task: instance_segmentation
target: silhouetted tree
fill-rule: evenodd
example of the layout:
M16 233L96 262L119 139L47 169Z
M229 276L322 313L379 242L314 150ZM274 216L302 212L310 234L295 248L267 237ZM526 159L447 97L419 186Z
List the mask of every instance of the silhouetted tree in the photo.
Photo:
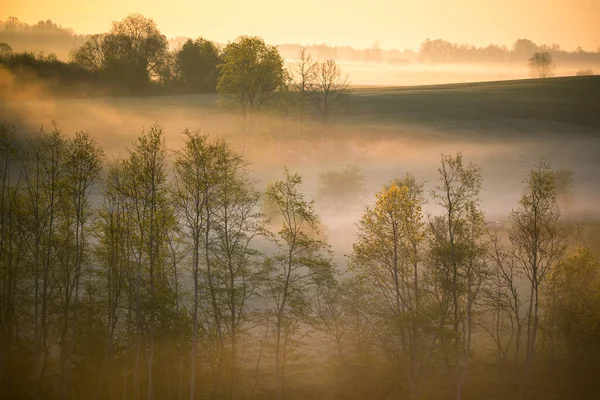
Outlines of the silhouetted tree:
M158 29L154 21L137 14L131 14L122 21L114 22L111 31L104 36L104 40L102 45L105 63L105 71L108 76L112 77L133 90L141 90L146 89L150 82L158 77L159 69L167 52L167 39Z
M536 52L529 58L529 62L530 76L538 78L545 78L553 76L553 71L555 67L552 56L549 52Z
M203 92L212 92L216 91L217 81L219 77L219 73L218 66L221 61L218 47L212 42L201 38L194 40L189 39L185 42L180 50L175 53L175 70L178 79L184 86L186 91Z
M84 44L79 47L72 50L70 56L71 61L91 71L100 71L106 68L106 58L104 42L104 35L98 34L91 36Z
M318 117L323 123L330 123L334 117L344 109L348 105L349 97L349 80L343 73L341 69L333 59L318 63L315 67L314 79L309 96Z
M275 47L268 45L260 38L243 36L234 42L228 43L223 52L223 63L221 67L221 76L218 80L217 91L221 94L243 113L245 124L251 128L257 112L267 103L272 100L274 95L284 84L286 80L286 73L283 66L283 59Z
M305 112L306 104L308 100L308 96L315 83L317 64L313 61L311 56L306 47L302 47L300 51L299 56L295 63L291 68L291 79L293 87L299 94L299 110L300 120L303 121L305 116Z
M3 56L8 54L12 52L12 50L11 46L4 42L0 42L0 56Z

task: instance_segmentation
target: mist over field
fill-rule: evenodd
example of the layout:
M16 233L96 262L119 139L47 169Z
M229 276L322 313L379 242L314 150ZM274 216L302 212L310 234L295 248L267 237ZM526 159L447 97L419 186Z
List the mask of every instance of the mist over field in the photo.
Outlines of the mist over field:
M493 86L447 86L383 90L354 88L352 111L338 117L335 125L324 128L312 122L298 135L296 123L269 114L259 117L254 134L244 141L240 131L242 116L222 110L216 106L217 96L211 94L184 96L54 99L43 93L40 100L4 101L4 106L23 134L34 135L43 126L49 128L49 121L57 121L67 137L81 130L88 131L104 150L109 161L124 157L141 132L156 124L164 127L167 148L175 152L183 144L183 129L199 130L207 135L224 138L251 163L252 175L261 187L278 178L285 166L304 177L303 190L308 198L316 200L316 206L335 244L336 258L344 264L344 255L349 254L363 206L373 204L375 193L391 180L410 173L425 181L425 194L432 190L436 184L441 154L462 153L465 159L482 167L481 206L488 220L501 220L507 224L510 211L515 207L525 188L523 181L534 164L544 158L554 169L572 171L574 178L572 201L562 212L570 218L585 223L596 223L600 217L596 199L600 198L600 122L594 118L597 100L560 93L555 107L572 107L590 119L555 121L556 114L541 107L550 107L551 98L546 98L548 105L535 106L524 115L511 115L510 107L519 107L517 94L503 97L501 82L495 92ZM327 206L327 200L316 199L319 175L328 170L342 170L352 165L362 170L366 193L342 209ZM478 91L488 91L499 103L476 110ZM374 98L392 105L399 111L390 121L391 110L369 109ZM430 201L423 208L425 213L436 214L440 209ZM598 86L598 80L575 83L577 86L592 91L590 84ZM455 112L444 107L470 108L471 113ZM523 90L535 97L535 87L527 86ZM413 98L420 95L420 106Z

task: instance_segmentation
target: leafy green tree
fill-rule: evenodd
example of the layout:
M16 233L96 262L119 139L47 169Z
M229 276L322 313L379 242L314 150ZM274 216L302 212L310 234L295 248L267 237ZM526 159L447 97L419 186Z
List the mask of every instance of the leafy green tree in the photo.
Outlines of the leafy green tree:
M485 246L482 240L484 222L482 213L479 208L479 193L481 186L481 176L479 167L475 165L464 165L462 154L441 156L441 165L438 169L439 175L439 183L431 193L435 203L443 209L444 213L430 224L430 263L432 283L439 292L438 300L440 307L440 328L449 324L457 374L456 398L461 400L464 381L468 374L472 329L474 325L473 318L473 308L484 278L484 261L486 253Z
M312 238L312 232L319 231L319 220L314 210L312 202L307 202L299 188L302 180L298 174L290 174L286 168L283 180L274 182L265 193L266 198L275 205L277 215L281 217L282 222L274 237L277 250L274 254L266 259L266 293L272 302L271 306L275 319L275 372L276 394L278 399L285 398L286 388L286 363L290 354L294 336L300 328L299 322L303 319L308 306L307 299L308 290L312 285L332 279L333 270L327 255L327 245L323 240Z
M569 393L579 393L583 396L587 395L592 396L597 395L597 387L592 390L586 383L593 378L594 372L598 369L600 349L597 347L600 339L600 268L597 259L587 246L579 246L569 252L551 273L550 278L555 285L554 296L546 300L544 307L552 306L556 314L551 328L556 329L558 334L557 342L562 350L560 354L567 358L567 362L565 374L571 377L571 383L567 389Z
M83 291L80 284L85 265L89 266L90 245L88 239L91 227L89 222L91 217L90 194L92 187L100 174L102 158L102 152L94 140L85 132L77 132L74 138L67 141L66 146L64 179L65 191L63 218L65 225L63 233L66 237L65 244L67 248L67 254L61 268L61 274L63 285L63 303L61 307L63 311L61 376L62 380L62 398L69 398L71 393L71 366L73 358L73 345L76 329L72 322L77 320L80 295Z
M102 47L104 55L105 73L133 90L144 90L152 81L158 77L159 69L167 52L168 44L166 38L158 29L154 21L136 13L128 16L122 21L114 22L112 28L104 37Z
M221 74L217 84L217 91L243 113L245 123L251 128L257 112L267 103L272 100L276 92L285 84L287 78L283 60L276 47L268 45L260 38L243 36L228 44L223 51L223 63L221 67Z
M251 241L263 231L260 216L256 212L259 195L252 187L246 169L247 165L243 158L231 150L224 140L209 141L208 137L195 132L185 131L186 141L175 162L175 175L174 198L178 214L184 225L184 239L191 248L192 256L191 270L194 283L192 351L192 367L194 371L197 348L196 342L199 320L198 310L202 305L201 291L203 287L203 275L210 311L205 317L211 322L206 331L216 331L218 350L215 362L216 366L215 389L220 392L224 372L227 373L227 383L229 394L235 390L239 373L238 345L249 323L251 298L256 294L257 282L257 252L251 247ZM195 376L191 376L190 397L195 391Z
M169 196L169 190L167 182L166 155L163 130L158 126L154 126L147 132L142 133L122 166L124 194L126 198L127 213L131 215L129 233L131 261L136 274L133 288L135 301L136 349L135 374L135 398L139 397L140 364L142 347L147 348L146 360L147 368L146 378L147 382L147 395L149 399L153 398L155 389L154 374L157 367L154 360L157 340L168 338L171 326L169 322L175 305L173 289L169 278L168 253L169 233L174 227L175 222Z
M192 318L192 339L190 367L190 399L195 398L196 388L196 362L198 355L199 310L202 306L200 297L201 285L201 256L208 255L209 235L211 217L208 204L214 190L215 150L207 142L207 137L194 132L185 131L186 141L182 149L177 153L174 168L174 202L176 212L181 222L183 236L191 251L191 272L193 283ZM211 269L208 258L205 268Z
M222 63L218 47L212 42L201 38L194 40L188 39L183 45L181 49L175 54L175 66L177 77L181 84L185 85L185 90L196 92L212 92L216 91L219 74L218 64Z
M113 398L115 390L115 381L118 364L117 359L120 347L129 347L131 337L131 327L123 314L131 315L133 298L128 281L133 266L130 262L130 249L128 217L126 210L126 197L122 188L123 175L121 163L116 162L109 165L107 173L103 180L102 189L103 203L98 213L98 219L96 225L96 235L98 242L96 249L96 257L101 262L100 281L105 291L104 306L102 312L105 323L104 329L105 345L101 371L98 375L99 388L105 388L105 382L108 386L108 397ZM123 337L119 340L118 332L123 332Z
M411 197L409 187L394 182L377 193L375 206L367 209L358 225L359 229L358 239L353 248L352 265L362 276L372 296L377 296L372 304L378 304L376 313L384 318L382 329L387 332L388 349L397 352L399 359L403 360L406 377L412 398L419 394L419 385L423 372L426 345L429 338L421 322L422 318L423 288L420 284L419 273L420 250L425 238L425 227L422 216L420 199Z
M539 312L540 290L544 281L552 269L562 258L566 248L565 233L559 224L560 211L557 206L555 176L549 165L542 161L535 168L531 170L526 181L527 188L519 203L519 207L511 212L511 217L513 224L510 233L510 239L514 247L520 270L529 283L529 301L526 325L527 330L526 345L526 368L523 377L521 396L524 396L534 356L539 323Z
M101 71L105 69L107 61L106 58L104 41L105 35L99 34L91 35L89 39L79 47L72 49L69 55L71 61L90 71Z

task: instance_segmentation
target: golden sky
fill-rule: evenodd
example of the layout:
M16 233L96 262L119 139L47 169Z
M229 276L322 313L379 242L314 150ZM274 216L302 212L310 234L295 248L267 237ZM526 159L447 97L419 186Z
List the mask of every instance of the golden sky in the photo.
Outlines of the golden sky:
M140 13L155 20L160 30L169 37L182 36L195 37L200 36L220 42L227 42L242 34L259 35L271 44L292 43L322 43L368 47L378 40L382 48L417 48L425 38L442 38L452 42L486 45L492 43L509 46L519 37L529 38L537 43L556 43L569 50L580 46L587 50L596 50L600 45L600 0L342 0L302 0L298 1L276 0L10 0L0 0L0 21L13 15L28 23L50 19L62 26L71 27L78 33L95 33L107 31L112 21L121 19L130 13Z

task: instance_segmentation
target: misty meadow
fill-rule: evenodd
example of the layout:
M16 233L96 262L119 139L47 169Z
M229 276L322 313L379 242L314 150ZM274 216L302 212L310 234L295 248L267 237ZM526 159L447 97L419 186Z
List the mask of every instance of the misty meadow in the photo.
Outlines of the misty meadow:
M363 49L348 46L269 44L259 36L243 35L224 44L201 37L167 39L153 19L131 13L100 34L78 34L49 20L30 25L12 17L0 24L0 396L9 399L547 399L598 399L600 395L600 177L600 77L600 51L568 50L519 38L511 47L458 45L442 39L424 40L418 50L382 50L378 43Z

